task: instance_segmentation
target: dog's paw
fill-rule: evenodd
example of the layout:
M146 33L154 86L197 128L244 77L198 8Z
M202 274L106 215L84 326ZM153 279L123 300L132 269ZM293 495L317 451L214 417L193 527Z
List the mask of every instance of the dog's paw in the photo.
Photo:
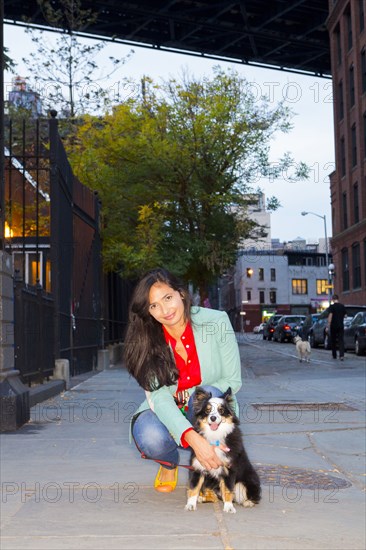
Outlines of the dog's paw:
M196 511L197 508L196 505L191 504L187 504L186 503L185 510L190 511Z
M186 506L185 505L185 510L190 511L195 511L197 508L197 497L191 497L189 498L188 498Z
M223 511L227 513L236 513L236 510L232 502L225 502L224 505Z
M244 500L242 504L244 506L242 507L246 507L250 508L255 506L255 503L252 501L248 499L249 500Z

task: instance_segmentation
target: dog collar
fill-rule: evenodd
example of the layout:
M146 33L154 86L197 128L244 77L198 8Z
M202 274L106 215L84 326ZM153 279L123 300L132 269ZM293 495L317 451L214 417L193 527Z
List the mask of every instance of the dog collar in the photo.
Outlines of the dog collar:
M217 440L213 442L210 442L210 445L213 446L219 446L220 444L220 442L221 441Z

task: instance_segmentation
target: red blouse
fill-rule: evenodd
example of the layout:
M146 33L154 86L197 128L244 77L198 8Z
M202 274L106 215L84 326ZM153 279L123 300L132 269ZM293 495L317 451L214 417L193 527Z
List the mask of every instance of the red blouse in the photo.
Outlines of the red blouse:
M192 328L189 322L181 337L181 340L187 352L187 363L176 351L176 346L177 342L167 331L163 325L163 329L166 342L171 345L173 352L175 361L179 372L177 392L191 388L200 384L201 382L201 374L199 360L197 352ZM189 428L181 435L181 442L183 447L187 448L189 446L185 439L185 434L194 428Z
M175 351L177 342L166 330L164 326L163 327L166 342L171 345L173 351L176 364L179 372L178 385L177 391L181 391L199 385L201 382L201 376L199 360L197 352L192 328L190 323L188 323L186 328L181 337L181 340L187 352L187 362Z

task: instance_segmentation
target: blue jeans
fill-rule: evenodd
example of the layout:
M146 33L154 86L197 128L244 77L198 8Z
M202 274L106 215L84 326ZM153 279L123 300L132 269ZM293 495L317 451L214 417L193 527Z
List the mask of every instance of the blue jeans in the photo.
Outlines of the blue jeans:
M142 411L132 422L132 435L138 450L144 454L147 458L159 461L169 462L172 466L164 465L167 469L172 469L179 464L179 447L164 424L162 423L154 412L150 410ZM193 401L194 392L188 402L187 418L192 425L194 424ZM200 386L206 391L211 392L213 397L220 397L224 394L219 389L213 386Z

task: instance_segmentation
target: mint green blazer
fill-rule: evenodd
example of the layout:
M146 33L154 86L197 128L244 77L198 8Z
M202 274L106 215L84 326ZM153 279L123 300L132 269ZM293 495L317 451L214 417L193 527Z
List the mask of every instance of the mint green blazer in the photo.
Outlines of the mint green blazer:
M230 387L234 395L242 386L240 357L236 337L228 316L226 312L198 307L192 307L192 327L201 370L201 385L213 385L224 392ZM146 398L135 413L137 414L150 408L167 428L178 445L181 445L181 435L192 426L178 408L173 397L177 389L177 384L170 386L165 386L151 392L146 391ZM188 390L190 395L194 392L195 387ZM239 408L234 397L236 410Z

